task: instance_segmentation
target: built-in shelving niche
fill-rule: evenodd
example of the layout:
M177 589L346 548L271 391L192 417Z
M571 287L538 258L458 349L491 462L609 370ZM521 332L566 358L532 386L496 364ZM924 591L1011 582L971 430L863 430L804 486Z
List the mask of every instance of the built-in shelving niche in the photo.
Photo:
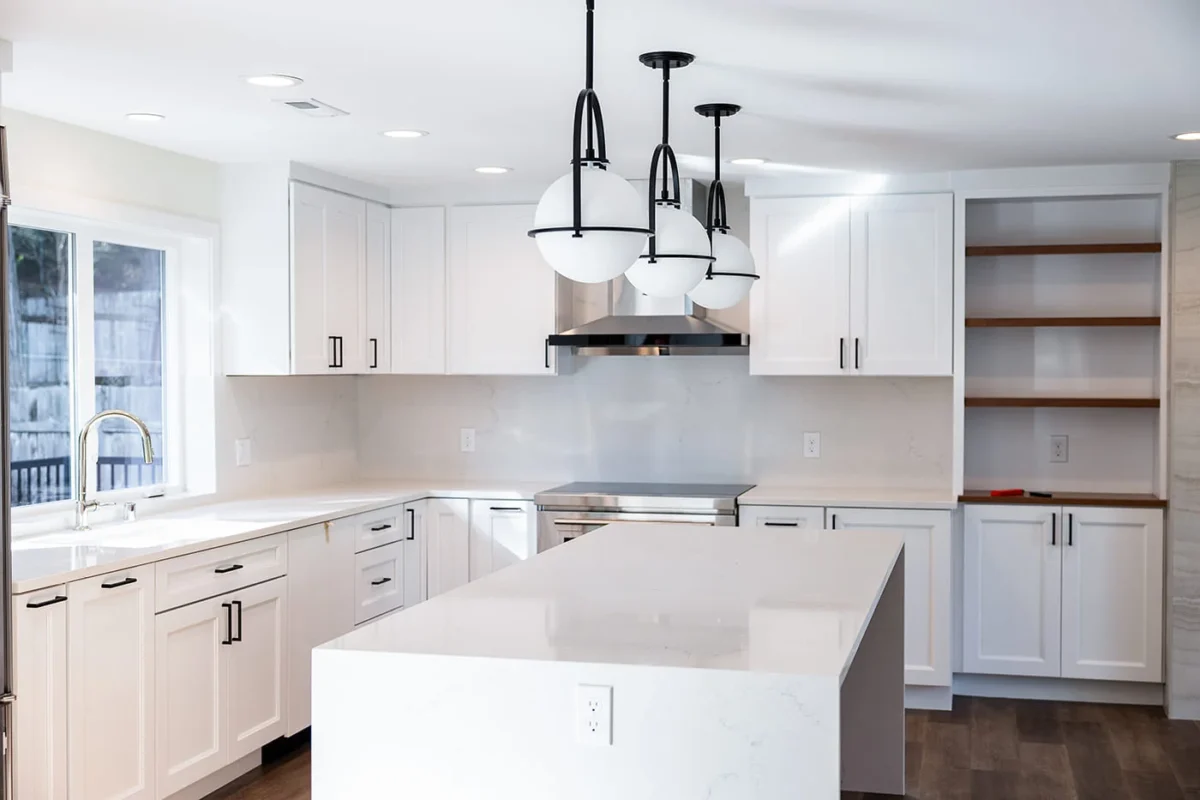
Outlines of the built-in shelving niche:
M1011 488L1080 493L1125 493L1153 497L1161 492L1164 412L1159 407L1164 394L1163 222L1162 195L967 200L966 211L964 487L967 491ZM1069 436L1068 463L1051 463L1051 435Z

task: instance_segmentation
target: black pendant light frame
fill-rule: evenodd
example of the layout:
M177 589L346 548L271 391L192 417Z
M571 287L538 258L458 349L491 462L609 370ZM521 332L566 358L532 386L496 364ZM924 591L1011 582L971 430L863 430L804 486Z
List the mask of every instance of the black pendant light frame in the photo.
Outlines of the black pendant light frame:
M740 105L725 103L710 103L696 106L695 111L700 115L714 120L714 179L710 185L707 204L706 227L711 243L714 234L727 235L729 230L725 192L721 179L721 119L736 115L741 109ZM756 281L760 276L754 273L714 271L710 265L706 280L710 280L716 275L752 278Z
M686 67L694 61L694 55L677 51L656 51L643 54L638 58L642 64L653 69L661 70L663 74L662 103L662 142L655 148L650 165L648 193L648 221L652 232L647 253L639 257L655 264L659 259L706 259L711 262L716 260L712 255L662 254L657 253L656 230L656 208L659 203L681 209L681 181L676 156L669 142L670 96L670 75L672 70ZM656 198L660 164L662 185L661 196Z
M586 0L586 35L585 88L578 94L574 117L572 171L573 193L573 224L569 226L539 228L528 231L530 238L545 233L573 232L573 238L581 238L585 232L612 232L635 233L652 235L652 228L609 226L584 226L582 220L582 170L585 165L605 169L608 165L602 110L594 87L594 0ZM586 120L587 152L581 151Z

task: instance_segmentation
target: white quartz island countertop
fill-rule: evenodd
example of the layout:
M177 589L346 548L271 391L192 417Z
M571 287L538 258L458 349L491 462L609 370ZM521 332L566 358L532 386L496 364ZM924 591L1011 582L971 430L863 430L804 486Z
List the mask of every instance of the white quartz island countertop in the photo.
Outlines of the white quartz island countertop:
M851 687L874 710L870 734L854 748L903 778L903 536L896 532L771 531L630 524L611 526L374 623L314 650L313 800L377 796L393 785L416 797L562 798L834 798L846 768L847 700ZM600 745L580 732L580 686L611 686L611 744ZM879 735L900 749L877 758L871 740ZM855 787L876 791L897 785L866 778Z

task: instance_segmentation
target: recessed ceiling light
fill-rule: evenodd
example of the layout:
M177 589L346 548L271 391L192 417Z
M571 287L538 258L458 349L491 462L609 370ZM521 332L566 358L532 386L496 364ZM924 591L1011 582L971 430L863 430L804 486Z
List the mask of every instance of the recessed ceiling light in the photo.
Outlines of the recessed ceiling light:
M143 112L133 112L126 114L126 119L130 121L141 122L159 122L164 120L165 116L157 113Z
M511 171L509 167L489 166L482 166L475 169L476 172L481 174L494 175L504 174Z
M747 158L736 158L731 160L731 164L742 166L756 166L765 164L768 160L764 158L752 157Z
M427 136L428 132L420 130L408 129L394 130L384 131L382 135L390 138L405 139L412 139L421 138Z
M1173 138L1182 141L1200 141L1200 132L1186 132L1175 135Z
M303 83L303 79L293 76L278 74L268 74L264 75L247 76L244 80L248 83L255 86L267 88L285 88L297 86Z

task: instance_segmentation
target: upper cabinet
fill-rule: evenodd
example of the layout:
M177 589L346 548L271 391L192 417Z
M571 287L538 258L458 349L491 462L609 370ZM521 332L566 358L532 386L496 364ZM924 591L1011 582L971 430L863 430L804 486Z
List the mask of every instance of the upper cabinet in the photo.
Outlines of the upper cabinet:
M370 374L390 372L391 359L391 315L390 292L392 235L391 230L391 210L383 205L368 202L366 210L366 222L363 313L365 332L363 340L366 348L364 372Z
M752 293L750 372L765 375L950 375L952 371L953 317L953 202L949 193L848 198L844 197L774 199L754 201L751 212L751 244L762 279L760 287Z
M391 371L398 374L444 374L446 370L446 215L444 207L395 209L391 210L391 258L390 281L391 333Z

